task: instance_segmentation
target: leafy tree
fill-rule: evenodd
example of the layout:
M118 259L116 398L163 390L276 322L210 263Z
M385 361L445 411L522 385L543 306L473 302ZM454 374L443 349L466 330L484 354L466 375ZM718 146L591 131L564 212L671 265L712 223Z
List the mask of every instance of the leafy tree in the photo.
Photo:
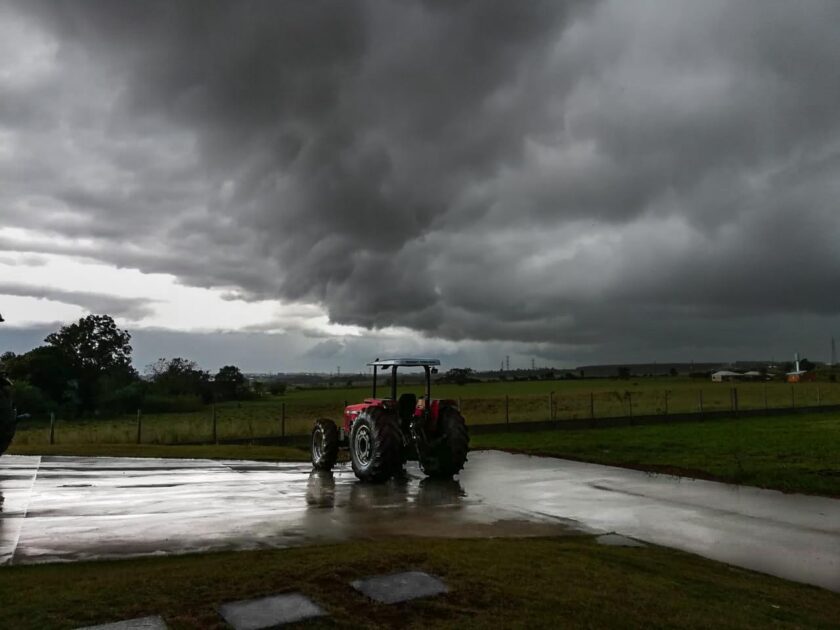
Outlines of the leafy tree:
M165 396L176 397L188 396L199 397L206 402L211 399L211 379L209 373L200 369L194 361L179 357L169 359L161 358L146 368L150 378L152 391L157 394Z
M21 355L6 352L2 359L3 368L12 380L19 382L25 382L39 389L48 400L55 406L64 403L68 392L68 384L76 378L76 374L69 360L61 350L52 346L41 346Z
M452 368L446 372L441 381L448 383L452 383L460 385L464 385L468 383L477 380L471 377L473 370L470 368Z
M277 380L271 382L268 387L269 394L276 396L285 394L288 385L284 382Z
M111 376L113 381L127 384L138 377L132 367L130 357L132 349L130 343L131 335L126 331L119 329L109 315L90 315L81 319L77 323L62 327L58 332L48 335L45 340L47 344L61 353L63 362L69 367L78 386L79 407L77 412L94 411L97 405L100 379L107 374Z
M214 377L214 389L219 399L224 400L238 400L245 397L247 388L246 385L246 379L238 367L229 365L221 368Z

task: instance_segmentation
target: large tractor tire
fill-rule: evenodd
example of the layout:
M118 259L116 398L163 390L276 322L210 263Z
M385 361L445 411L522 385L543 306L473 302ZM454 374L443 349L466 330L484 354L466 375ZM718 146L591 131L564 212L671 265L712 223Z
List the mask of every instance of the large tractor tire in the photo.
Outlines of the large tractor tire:
M16 420L11 399L11 394L9 382L0 374L0 456L4 453L10 444L14 436L16 427Z
M402 468L402 436L395 414L384 409L373 407L361 413L353 423L349 438L349 447L353 471L359 480L366 482L384 482Z
M469 448L469 437L464 418L455 407L446 407L441 410L438 422L437 436L429 437L431 445L427 452L418 455L420 466L424 473L430 477L441 479L448 479L460 472L466 461Z
M330 471L337 461L339 444L339 438L338 429L335 423L331 420L322 418L315 421L312 432L311 439L311 456L313 467L318 470L325 471Z

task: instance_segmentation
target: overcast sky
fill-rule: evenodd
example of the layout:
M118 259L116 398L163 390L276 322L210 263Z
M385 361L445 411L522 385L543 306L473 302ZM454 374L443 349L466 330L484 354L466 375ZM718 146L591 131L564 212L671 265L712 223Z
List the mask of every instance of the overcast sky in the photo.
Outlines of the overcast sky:
M134 334L138 368L161 356L188 356L210 369L232 361L249 371L358 369L374 355L441 355L447 366L497 367L507 353L514 365L572 366L585 363L789 357L795 350L815 360L828 360L830 338L840 327L840 1L605 0L598 2L316 1L284 2L0 0L0 312L8 321L0 331L0 350L28 350L52 329L91 312L111 314Z

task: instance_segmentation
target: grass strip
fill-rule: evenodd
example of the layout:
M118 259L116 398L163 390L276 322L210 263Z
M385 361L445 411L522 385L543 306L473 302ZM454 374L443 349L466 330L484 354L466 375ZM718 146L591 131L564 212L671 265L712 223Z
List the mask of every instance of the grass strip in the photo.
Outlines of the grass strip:
M215 607L223 602L299 590L328 609L331 619L307 624L311 627L429 627L476 628L499 627L628 628L756 628L835 627L840 615L840 594L739 569L684 553L656 547L626 548L601 546L588 536L544 539L394 539L292 549L193 555L113 561L7 567L0 569L0 593L4 593L0 616L0 628L69 628L161 613L171 628L223 628ZM439 597L391 606L372 603L348 586L352 579L407 569L422 569L443 577L452 592Z

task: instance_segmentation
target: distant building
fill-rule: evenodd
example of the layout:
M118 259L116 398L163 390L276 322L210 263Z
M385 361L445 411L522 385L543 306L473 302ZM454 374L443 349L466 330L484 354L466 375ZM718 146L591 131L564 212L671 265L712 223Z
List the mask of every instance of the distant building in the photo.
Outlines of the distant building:
M731 381L742 380L744 375L742 373L726 370L719 370L712 373L711 378L712 382L724 382Z
M800 369L800 363L798 353L795 354L795 366L793 371L786 373L786 381L789 383L797 383L805 381L815 381L816 377L815 373Z

